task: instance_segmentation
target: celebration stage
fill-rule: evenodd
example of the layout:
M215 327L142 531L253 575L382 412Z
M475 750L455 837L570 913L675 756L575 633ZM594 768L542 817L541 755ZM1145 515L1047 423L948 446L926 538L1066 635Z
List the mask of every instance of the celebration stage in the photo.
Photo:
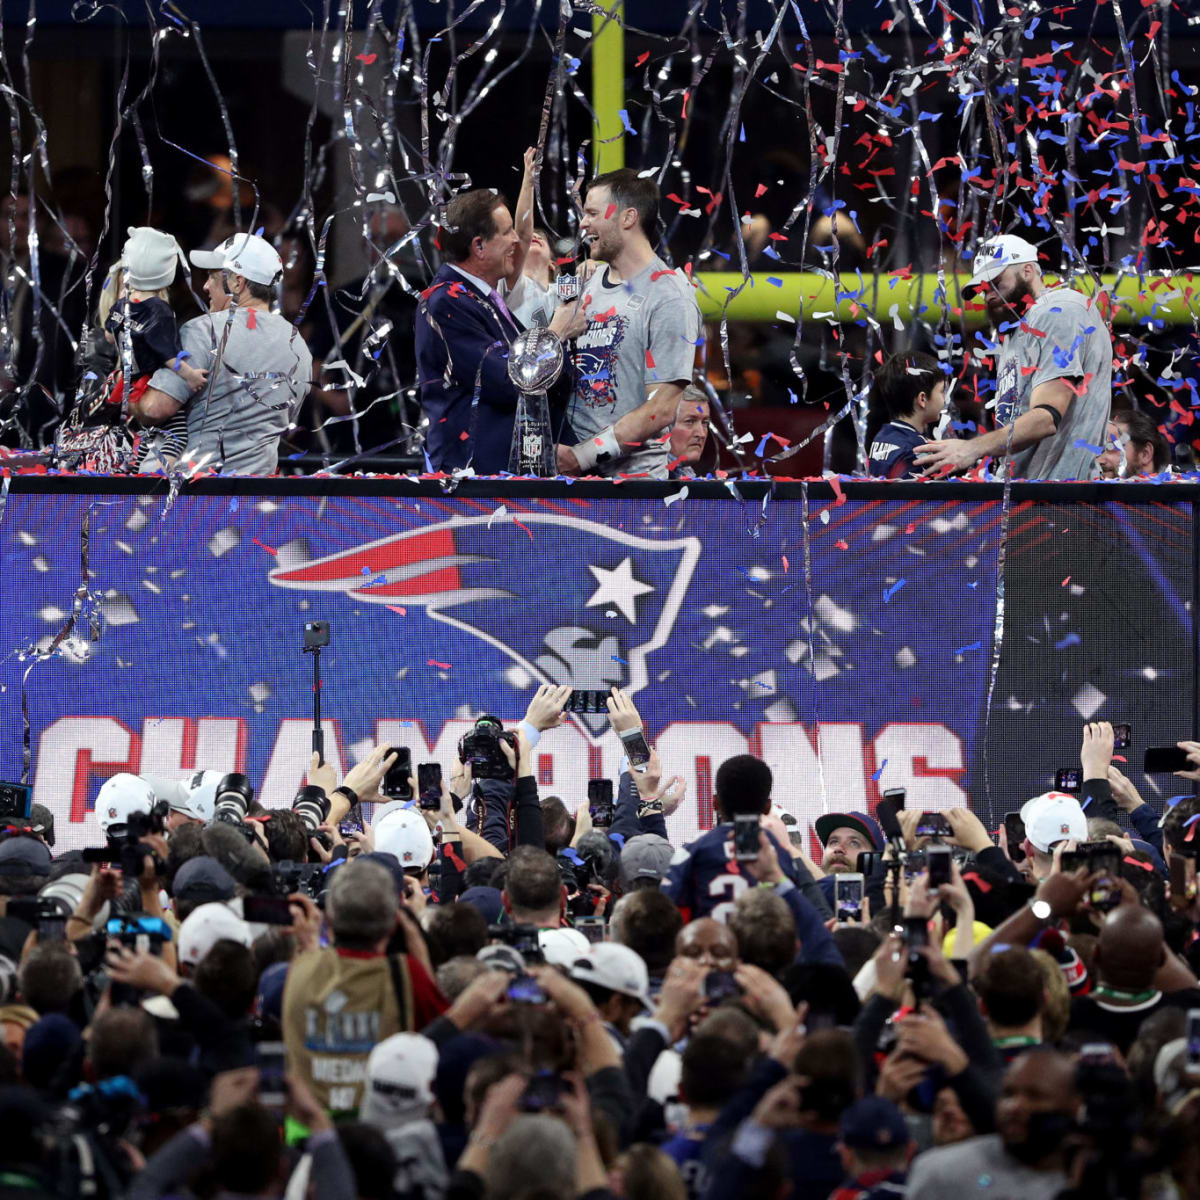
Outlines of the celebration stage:
M322 663L326 756L341 767L382 739L446 763L473 716L485 710L515 723L539 681L630 688L668 775L685 777L688 797L670 823L676 842L711 824L713 775L724 757L750 749L773 767L776 798L806 826L825 809L865 808L890 787L907 787L909 807L942 808L967 802L991 820L1050 785L1056 768L1076 764L1083 721L1106 719L1134 725L1127 769L1148 800L1190 789L1170 777L1141 775L1142 749L1197 734L1197 645L1192 615L1200 577L1200 487L1194 484L1013 484L921 484L717 482L631 483L319 478L207 480L170 494L165 480L21 475L10 480L0 521L2 637L0 778L29 778L36 800L54 810L60 848L98 842L91 806L101 781L117 769L166 775L199 766L247 772L266 805L288 804L301 780L311 739L312 665L300 652L303 621L327 618L333 637ZM620 749L603 719L580 716L544 737L535 754L541 791L577 804L589 776L616 771Z

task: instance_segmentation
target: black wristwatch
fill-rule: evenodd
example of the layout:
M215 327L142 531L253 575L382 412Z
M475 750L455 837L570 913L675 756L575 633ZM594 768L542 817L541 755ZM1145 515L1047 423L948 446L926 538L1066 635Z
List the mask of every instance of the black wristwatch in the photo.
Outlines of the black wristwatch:
M345 785L341 785L332 790L336 793L339 792L345 794L350 800L351 808L359 803L359 799L357 793L351 788Z

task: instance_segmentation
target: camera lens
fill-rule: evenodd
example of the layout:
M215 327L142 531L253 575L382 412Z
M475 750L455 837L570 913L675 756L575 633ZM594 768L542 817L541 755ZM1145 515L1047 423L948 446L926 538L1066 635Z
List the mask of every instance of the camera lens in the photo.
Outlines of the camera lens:
M222 778L216 789L215 798L214 817L228 822L241 821L246 817L254 793L248 778L242 774L230 773Z
M292 809L303 821L310 834L314 832L324 821L328 815L330 806L323 789L312 785L308 785L301 788L292 803Z

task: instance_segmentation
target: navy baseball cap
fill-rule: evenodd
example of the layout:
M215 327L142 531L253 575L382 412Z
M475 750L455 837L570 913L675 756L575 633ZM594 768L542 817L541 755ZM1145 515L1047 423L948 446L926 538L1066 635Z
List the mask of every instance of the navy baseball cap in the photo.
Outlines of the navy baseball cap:
M839 1129L839 1139L846 1147L868 1150L882 1150L895 1149L907 1145L911 1139L908 1126L902 1113L893 1102L877 1095L869 1095L857 1101L842 1113Z
M235 882L233 878L220 862L213 858L201 855L187 860L177 871L172 882L172 895L179 900L205 902L231 900L235 894Z
M861 811L852 811L844 813L832 813L824 814L816 820L814 828L823 847L833 832L839 828L852 828L863 834L871 843L874 850L879 851L884 848L885 841L880 827L873 817Z

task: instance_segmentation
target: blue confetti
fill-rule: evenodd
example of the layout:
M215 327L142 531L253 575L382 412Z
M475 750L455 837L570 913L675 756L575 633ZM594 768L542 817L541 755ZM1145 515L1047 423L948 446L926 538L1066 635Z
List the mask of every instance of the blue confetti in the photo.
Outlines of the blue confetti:
M627 661L615 655L610 656L612 660L623 665L628 665Z
M956 655L961 655L969 651L980 649L982 645L982 641L977 641L975 642L961 647L956 651Z
M1085 439L1079 438L1074 441L1074 447L1085 449L1091 453L1099 456L1103 451L1102 447L1090 444Z
M636 132L630 122L627 111L622 108L618 114L622 122L625 132L632 136L636 136Z
M774 286L782 288L783 284L783 279L768 276L766 281Z
M239 506L239 502L237 497L232 497L230 500L228 512L232 513L237 511Z
M887 759L885 758L879 768L873 773L872 778L873 781L878 782L887 764Z
M1062 650L1074 645L1081 645L1081 638L1077 633L1071 632L1054 645L1056 650Z
M1171 808L1175 806L1183 800L1192 798L1190 794L1181 794L1168 798L1165 803L1167 808Z
M371 575L371 569L368 565L361 568L361 573L364 575Z
M883 600L886 604L906 583L906 579L902 578L888 588L883 593Z

